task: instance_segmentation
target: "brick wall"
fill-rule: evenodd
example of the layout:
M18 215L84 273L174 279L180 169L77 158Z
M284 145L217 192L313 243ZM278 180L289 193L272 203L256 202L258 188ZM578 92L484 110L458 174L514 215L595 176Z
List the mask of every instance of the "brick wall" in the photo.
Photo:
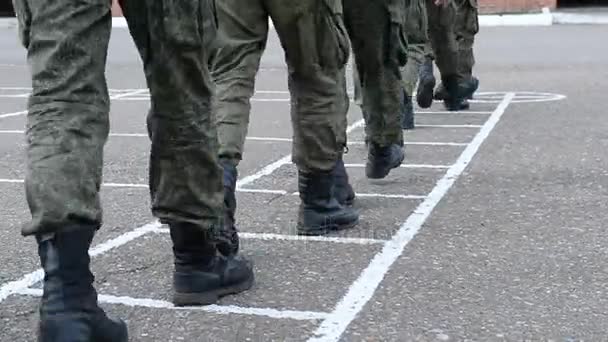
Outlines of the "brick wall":
M114 16L122 16L122 12L119 6L118 5L116 0L113 0L112 3L112 11Z
M553 10L556 6L556 0L478 0L481 13L504 13L529 12L538 11L544 7L548 7ZM119 7L114 0L113 11L114 15L118 16L122 15Z
M547 7L551 9L555 9L557 0L478 0L481 13L508 13L531 12L538 11L544 7Z

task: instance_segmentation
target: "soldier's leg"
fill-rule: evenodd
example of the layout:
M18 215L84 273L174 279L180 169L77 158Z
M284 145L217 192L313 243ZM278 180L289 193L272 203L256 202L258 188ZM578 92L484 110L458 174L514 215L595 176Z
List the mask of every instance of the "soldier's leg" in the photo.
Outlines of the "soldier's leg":
M428 37L428 21L426 9L426 4L424 0L411 0L406 11L406 29L408 45L407 50L407 63L402 70L402 80L406 93L411 96L415 89L418 78L420 67L424 61L426 45L429 42Z
M363 104L361 84L358 72L355 64L352 69L352 74L354 90L354 101L358 106L362 106Z
M402 73L403 85L404 89L408 94L412 94L416 87L418 81L418 77L420 68L423 63L425 58L424 49L424 45L418 44L408 44L408 61L405 67L402 68Z
M414 116L414 111L412 97L413 92L416 88L420 67L424 61L424 44L408 44L408 60L406 66L402 70L402 74L404 94L404 104L402 122L402 129L415 129Z
M216 117L219 146L219 159L224 171L224 228L220 237L222 241L218 246L222 254L237 254L239 242L235 219L235 214L237 206L235 192L238 173L237 167L242 157L249 121L251 107L250 100L254 93L255 78L259 67L261 57L266 45L268 29L268 15L261 0L225 0L217 2L218 35L217 48L212 55L210 66L211 75L216 87L215 106L214 110Z
M210 69L213 80L216 86L216 97L215 112L217 119L217 126L219 145L219 157L228 161L236 166L242 158L244 144L247 133L251 107L250 100L254 93L255 79L266 43L268 30L268 15L261 0L250 0L245 3L241 0L225 0L217 2L217 15L219 26L217 47L211 58Z
M447 96L444 99L444 104L448 110L459 110L465 97L463 89L460 86L462 80L458 72L458 47L455 34L456 5L452 2L446 6L439 6L435 5L433 0L427 0L427 10L429 21L429 36L434 54L435 60L441 75L442 85L445 87Z
M403 96L399 69L401 62L395 59L406 56L405 37L400 36L403 32L403 23L398 21L389 9L386 1L380 0L350 0L344 2L344 11L345 21L351 40L357 69L362 88L363 102L362 110L366 123L366 140L370 141L366 173L369 178L384 178L392 169L400 165L404 157L402 149L403 141L400 110ZM405 10L405 1L400 9Z
M175 260L174 285L174 304L179 305L215 303L221 296L246 290L252 285L253 275L250 263L241 257L227 258L217 254L215 242L217 232L222 228L223 197L222 172L217 155L217 136L212 108L213 85L207 65L217 29L213 4L210 0L131 0L123 2L123 9L133 37L141 55L151 96L151 108L148 119L150 138L152 144L150 162L150 185L153 214L170 227Z
M422 108L428 108L432 105L433 101L434 90L436 83L433 64L434 60L434 54L429 40L424 47L424 57L419 72L419 82L417 90L417 103Z
M459 71L460 64L459 59L458 44L456 37L457 4L454 0L447 7L439 7L435 5L432 0L427 0L427 9L429 17L429 34L437 64L441 73L442 83L436 92L436 99L443 99L446 109L453 111L469 108L466 98L472 95L475 90L471 82L465 82Z
M475 37L479 30L477 0L461 0L457 12L456 27L455 31L458 45L459 60L458 71L464 81L471 90L471 98L473 92L476 91L479 85L477 78L474 78L472 72L475 61L473 49Z
M26 236L35 235L41 264L45 274L43 295L40 307L39 341L73 341L106 340L127 341L127 326L122 322L110 320L98 306L88 251L95 232L100 227L102 218L98 194L102 178L103 150L108 134L109 98L104 74L107 50L111 27L110 3L104 0L79 2L61 0L57 1L15 0L15 6L23 45L27 48L33 88L28 105L27 128L27 157L26 194L33 220L24 225L22 232Z
M293 159L298 168L301 204L298 221L298 234L323 234L332 230L347 228L358 222L358 215L353 209L342 206L338 201L334 192L335 185L334 172L346 144L346 114L348 107L344 69L349 55L348 39L342 21L341 4L339 0L265 0L266 4L284 49L289 69L289 87L292 99L291 114L294 134Z

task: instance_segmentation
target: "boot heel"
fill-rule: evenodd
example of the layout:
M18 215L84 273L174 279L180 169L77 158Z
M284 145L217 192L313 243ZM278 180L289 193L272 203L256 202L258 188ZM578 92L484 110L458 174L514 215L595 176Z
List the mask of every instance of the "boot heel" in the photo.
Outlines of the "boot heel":
M127 326L125 322L121 320L115 320L105 317L101 323L94 327L93 339L91 340L94 342L129 342L128 331Z
M208 291L210 292L198 293L174 293L173 297L173 301L174 305L179 307L184 306L190 306L209 305L214 304L218 302L220 297L217 291Z

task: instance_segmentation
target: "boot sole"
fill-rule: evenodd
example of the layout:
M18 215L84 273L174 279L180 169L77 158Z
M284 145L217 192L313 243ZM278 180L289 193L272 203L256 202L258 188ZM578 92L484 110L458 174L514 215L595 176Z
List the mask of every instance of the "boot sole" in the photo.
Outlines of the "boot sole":
M347 224L341 225L334 225L320 228L308 229L303 229L298 227L298 235L303 236L320 236L329 234L329 233L343 230L350 229L354 227L359 223L358 217L357 220Z
M99 337L101 336L94 336L92 340L94 342L129 342L128 328L125 322L121 320L120 319L120 324L119 322L121 332L117 337L116 335L109 337L105 336Z
M405 154L402 154L402 155L398 163L396 163L386 168L382 167L376 167L368 161L366 167L366 174L367 178L372 179L381 179L385 178L389 174L391 170L397 168L401 165L405 158Z
M217 303L221 297L240 293L248 290L254 285L254 276L253 275L245 281L241 283L211 291L194 293L174 293L173 302L175 306L211 305Z
M416 98L418 105L422 108L428 108L432 105L433 101L434 91L436 81L433 77L429 82L424 82L424 84L420 84L418 89Z

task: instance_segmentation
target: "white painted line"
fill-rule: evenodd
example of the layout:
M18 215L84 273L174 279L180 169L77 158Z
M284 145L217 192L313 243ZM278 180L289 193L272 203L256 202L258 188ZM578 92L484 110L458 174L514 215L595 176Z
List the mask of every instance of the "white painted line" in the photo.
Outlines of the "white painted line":
M420 164L403 164L399 167L404 168L413 168L434 169L448 169L452 166L446 165L442 165ZM344 167L351 168L362 168L366 166L365 164L355 163L347 163Z
M288 193L287 191L281 190L258 189L252 189L241 188L237 189L238 192L249 193L260 193L264 194L283 195L287 195Z
M268 137L246 137L246 139L252 141L275 142L292 142L292 139L288 138ZM137 138L148 138L148 135L145 133L110 133L109 136L111 137L115 137L130 138L128 137ZM0 134L25 134L25 130L0 130Z
M461 115L465 114L482 115L489 115L493 113L490 111L415 111L415 115L421 114L440 115Z
M388 194L370 193L356 193L356 196L361 197L378 198L401 199L425 199L427 196L415 195ZM278 195L284 195L297 196L300 194L297 192L290 193L284 190L257 189L250 189L240 188L237 192L250 193L256 193Z
M414 237L431 214L436 206L448 192L460 175L465 169L477 152L479 148L497 124L514 97L514 93L508 93L470 144L463 152L455 163L438 182L425 201L420 204L411 216L410 215L390 241L385 244L381 252L377 254L355 282L349 287L348 291L329 316L319 327L315 332L314 337L307 341L313 341L322 342L338 341L346 329L371 298L393 264L402 254L406 246Z
M417 124L416 127L423 128L479 128L483 126L481 125L472 125L466 124L468 125L456 125L458 124L450 125L446 125L436 124L438 125L432 124Z
M245 177L237 181L236 186L237 190L240 190L241 187L245 185L250 184L263 177L271 174L283 166L291 163L292 156L290 154L268 165L257 172L251 175Z
M126 244L131 241L136 239L161 227L162 225L159 221L155 221L144 225L129 232L123 234L115 238L96 246L89 250L90 257L94 257Z
M148 138L148 135L143 133L110 133L109 136L112 137L131 137L144 138Z
M334 243L367 245L380 244L385 243L386 240L373 239L367 238L348 238L342 237L320 236L304 236L284 234L262 233L251 233L240 231L239 236L244 239L267 240L265 241L274 240L284 241L321 242ZM155 230L156 233L165 234L169 234L169 229L165 228L160 228Z
M115 100L131 96L137 95L143 93L147 91L147 89L139 89L135 90L129 91L123 93L117 94L110 97L111 100Z
M397 199L412 200L416 200L425 199L426 197L427 196L419 195L411 195L391 194L369 193L358 193L358 191L355 195L360 198L378 198ZM291 195L299 195L299 193L295 192Z
M255 90L255 94L282 94L289 95L290 93L289 91L279 90Z
M24 115L28 113L28 111L21 111L17 112L3 114L0 114L0 119L5 118L19 116Z
M289 138L285 138L265 137L246 137L247 140L254 141L259 141L278 142L292 142L293 140Z
M30 91L33 89L30 87L0 87L0 90L17 90Z
M426 198L426 196L420 195L410 195L388 194L366 193L356 193L357 198L358 197L369 198L380 198L397 199L401 199L422 200Z
M366 245L381 244L387 242L383 240L364 238L351 238L339 237L317 236L304 236L280 234L260 233L252 233L240 232L239 235L246 239L269 240L297 241L324 242L331 243L354 244Z
M44 277L44 273L42 269L39 269L24 276L20 279L15 281L9 282L5 284L0 287L0 303L11 295L16 294L21 291L41 281Z
M147 189L148 185L146 184L130 183L102 183L102 187L115 188L138 188ZM11 183L20 184L24 183L24 179L0 179L0 183Z
M127 22L125 18L123 17L112 17L112 27L115 28L128 28Z
M306 311L280 310L269 308L255 308L241 307L232 305L224 306L219 305L197 306L177 307L168 301L146 298L136 298L125 296L118 296L99 294L98 299L100 303L119 305L123 305L131 307L141 307L159 309L166 309L184 311L201 311L210 313L227 315L228 314L235 314L257 316L261 316L278 319L309 320L320 320L327 317L327 313ZM19 294L38 297L42 296L42 289L30 289L19 290Z
M238 190L245 185L250 184L263 177L271 174L280 168L292 162L292 155L290 154L270 164L263 168L259 171L253 174L243 178L237 182L236 186ZM347 134L360 127L364 126L364 121L365 120L361 119L352 124L347 127L346 132Z
M431 146L455 146L453 147L462 146L466 146L469 144L467 143L445 142L413 142L409 141L411 142L405 142L405 145L412 145Z
M417 142L413 141L407 142L407 141L403 143L406 145L410 145L431 146L466 146L469 144L467 143L445 142ZM365 145L365 141L351 141L347 143L350 145Z
M93 257L104 253L110 250L121 246L133 240L153 231L162 225L158 222L152 222L121 235L98 245L89 250L90 257ZM44 273L42 269L39 269L22 277L21 279L4 284L0 289L0 302L1 302L11 295L24 290L41 281L44 277Z
M26 98L30 96L30 93L22 93L20 94L0 94L0 97L5 98Z
M114 100L130 96L135 95L144 91L145 90L138 89L140 90L135 90L133 91L115 95L110 97L111 100ZM14 113L0 114L0 119L5 118L25 115L29 112L26 110L23 111L15 112ZM21 95L0 95L0 97L11 97L13 98L18 97L22 97ZM29 96L29 94L25 94L24 98L25 97Z
M431 146L452 146L456 147L461 146L467 146L469 143L443 142L421 142L412 141L403 143L406 145ZM282 142L291 143L293 140L289 138L263 137L246 137L246 140L256 141L273 142ZM110 133L109 136L112 137L123 137L144 138L148 138L148 135L144 133ZM25 130L0 130L0 134L25 134ZM365 141L349 141L348 144L351 145L365 145Z
M413 200L426 198L426 196L418 195L385 194L373 193L356 193L358 197L379 198ZM239 188L235 190L240 193L254 193L265 194L298 196L299 192L288 192L284 190L258 189ZM101 187L114 188L148 189L148 184L124 183L103 183ZM25 180L19 179L0 179L0 184L4 183L7 184L23 184Z
M112 98L112 100L131 101L149 101L150 97L149 95L143 95L131 94L123 96L121 94ZM255 97L250 99L251 102L267 102L286 103L290 102L290 98L255 98ZM0 95L0 97L7 97L9 96Z
M1 179L0 177L0 183L6 183L19 184L23 184L24 182L24 180L20 179Z
M116 188L143 188L147 189L149 186L148 184L128 183L104 183L101 185L105 187Z
M274 99L270 98L266 99L262 98L251 98L250 102L289 102L292 101L288 98L284 99Z

